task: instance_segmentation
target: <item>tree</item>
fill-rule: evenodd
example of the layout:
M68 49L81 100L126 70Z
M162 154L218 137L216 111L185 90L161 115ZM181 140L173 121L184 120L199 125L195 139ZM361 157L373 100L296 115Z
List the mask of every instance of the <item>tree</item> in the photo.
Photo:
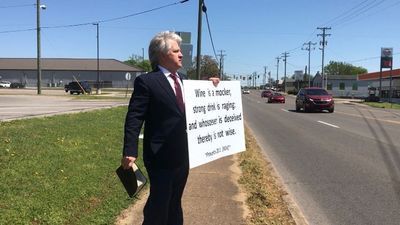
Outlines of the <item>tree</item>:
M126 63L135 67L140 68L147 72L150 72L152 70L151 65L149 60L144 60L143 57L137 56L138 55L133 55L127 60L123 62Z
M355 75L365 73L369 72L366 69L362 67L358 67L354 66L351 64L343 62L330 61L329 64L324 67L325 74L332 75Z
M208 55L203 55L205 56L201 56L200 63L200 74L201 80L210 76L219 75L219 72L218 63L213 57ZM194 79L194 80L198 79L196 75L196 57L194 60L193 67L187 70L187 74L190 79Z

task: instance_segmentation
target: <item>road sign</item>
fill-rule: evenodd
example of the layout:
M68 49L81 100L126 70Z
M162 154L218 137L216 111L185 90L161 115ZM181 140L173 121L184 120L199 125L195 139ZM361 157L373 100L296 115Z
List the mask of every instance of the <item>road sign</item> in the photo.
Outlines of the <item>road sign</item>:
M131 75L128 71L125 75L126 80L131 80Z

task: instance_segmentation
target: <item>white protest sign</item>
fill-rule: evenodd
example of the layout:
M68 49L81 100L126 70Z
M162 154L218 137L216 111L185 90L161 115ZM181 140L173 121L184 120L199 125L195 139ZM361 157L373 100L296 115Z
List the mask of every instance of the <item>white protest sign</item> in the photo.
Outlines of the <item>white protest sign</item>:
M221 81L216 88L211 81L184 80L183 83L185 99L185 106L187 125L190 169L220 158L240 152L245 151L245 142L240 81Z

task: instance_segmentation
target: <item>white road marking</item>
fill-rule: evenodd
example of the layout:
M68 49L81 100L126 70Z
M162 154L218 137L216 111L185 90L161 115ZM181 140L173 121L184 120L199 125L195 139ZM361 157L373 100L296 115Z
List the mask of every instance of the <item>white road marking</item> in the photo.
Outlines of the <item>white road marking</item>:
M281 108L282 111L289 112L289 110Z
M336 128L340 128L340 127L326 122L320 121L316 121L322 124Z

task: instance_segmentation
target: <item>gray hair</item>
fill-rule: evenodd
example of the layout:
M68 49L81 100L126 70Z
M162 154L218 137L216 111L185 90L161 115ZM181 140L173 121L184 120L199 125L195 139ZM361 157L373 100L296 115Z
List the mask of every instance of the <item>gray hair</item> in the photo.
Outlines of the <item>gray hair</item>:
M182 40L181 37L174 32L170 31L164 31L159 33L151 40L148 51L149 57L150 62L153 69L155 69L159 63L159 59L160 53L162 53L166 54L171 47L169 41L167 40L172 40L177 42L179 46L180 45Z

